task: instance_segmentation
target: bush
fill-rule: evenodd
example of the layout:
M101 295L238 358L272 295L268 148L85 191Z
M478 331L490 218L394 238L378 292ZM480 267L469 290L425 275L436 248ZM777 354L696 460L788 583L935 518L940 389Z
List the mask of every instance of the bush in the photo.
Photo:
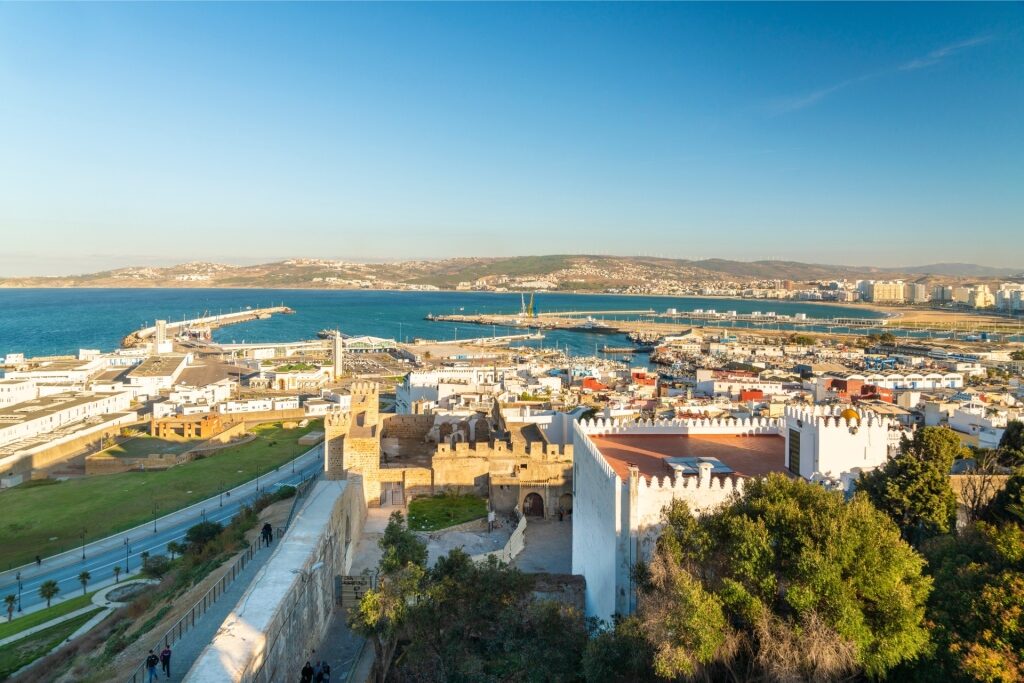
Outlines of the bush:
M143 574L152 578L160 579L171 569L171 561L164 555L154 555L146 558L143 563L142 570Z
M206 521L195 525L189 528L185 537L186 542L189 546L191 552L196 552L201 550L218 536L224 529L223 525L217 522Z

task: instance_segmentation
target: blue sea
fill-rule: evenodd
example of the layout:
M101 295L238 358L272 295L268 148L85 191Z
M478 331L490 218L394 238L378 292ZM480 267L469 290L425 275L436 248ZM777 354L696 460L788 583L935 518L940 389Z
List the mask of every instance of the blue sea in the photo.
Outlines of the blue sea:
M443 340L516 333L520 330L426 321L426 314L516 313L522 304L518 293L291 290L225 289L0 289L0 356L15 351L30 356L73 354L80 348L114 350L125 335L160 318L172 321L238 310L284 304L295 310L295 315L276 315L268 320L252 321L220 328L213 334L217 341L251 342L310 339L321 329L339 329L348 334L377 336L411 341L415 337ZM880 318L880 313L834 305L779 301L543 293L535 295L535 307L540 311L654 310L660 312L672 307L684 312L696 309L735 310L741 313L774 311L780 314L804 313L813 319L846 316ZM629 344L623 335L546 330L544 341L529 344L567 349L575 355L593 355L597 346ZM606 317L624 319L637 316L620 315Z

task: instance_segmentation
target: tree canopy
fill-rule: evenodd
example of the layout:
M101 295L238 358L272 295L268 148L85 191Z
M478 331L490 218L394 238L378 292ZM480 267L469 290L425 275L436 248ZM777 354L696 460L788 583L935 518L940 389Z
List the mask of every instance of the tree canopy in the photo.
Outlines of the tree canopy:
M426 546L405 525L401 513L394 513L380 542L383 553L379 585L362 596L358 611L349 618L353 629L372 641L377 657L375 673L378 681L571 681L580 679L580 662L589 636L585 623L579 612L558 603L533 598L534 578L491 558L484 562L475 562L458 548L438 559L434 567L428 570Z
M749 482L741 498L711 514L697 518L678 500L665 509L665 526L650 564L637 567L640 595L636 618L621 622L607 644L616 648L616 638L636 639L640 633L653 653L653 668L660 678L705 677L717 680L748 680L759 676L772 680L827 680L862 673L875 678L922 652L929 638L922 618L931 580L922 575L923 558L901 539L896 525L861 496L845 503L842 495L805 482L776 475ZM622 680L600 660L586 665L604 680Z
M904 538L917 545L925 538L950 531L955 521L956 511L956 498L951 486L949 477L954 460L969 454L954 431L943 427L927 427L916 430L911 440L904 437L900 454L890 459L882 466L861 476L857 484L858 490L864 493L876 507L889 515L898 526Z
M997 451L1001 463L1011 467L1024 466L1024 422L1017 420L1008 422L998 446Z
M945 536L930 542L925 549L936 586L929 602L928 614L935 643L932 655L915 664L908 673L918 680L986 681L993 683L1007 683L1024 680L1024 536L1024 530L1016 523L1005 523L999 526L978 522L957 536Z

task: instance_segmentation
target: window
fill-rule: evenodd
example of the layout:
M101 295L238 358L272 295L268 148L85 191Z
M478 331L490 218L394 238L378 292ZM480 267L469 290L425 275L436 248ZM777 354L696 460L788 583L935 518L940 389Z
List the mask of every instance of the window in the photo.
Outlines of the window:
M794 474L800 476L800 432L795 429L789 429L789 436L788 461L788 470Z

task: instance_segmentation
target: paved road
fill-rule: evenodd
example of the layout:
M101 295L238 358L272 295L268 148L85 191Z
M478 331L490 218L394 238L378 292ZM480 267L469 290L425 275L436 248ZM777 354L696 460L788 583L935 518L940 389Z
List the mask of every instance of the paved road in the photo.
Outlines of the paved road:
M0 597L10 594L19 595L18 573L20 573L20 609L27 612L45 607L45 602L38 594L39 585L50 579L58 582L61 598L82 593L78 577L83 570L91 574L89 589L95 589L114 582L113 566L121 566L123 579L127 574L138 572L141 564L140 553L167 554L166 545L173 541L182 541L188 528L203 520L226 523L246 504L257 496L257 479L232 489L223 496L214 497L157 519L155 525L151 522L85 545L84 561L82 547L43 559L41 566L32 564L0 573ZM323 470L322 443L271 473L260 476L258 480L259 492L281 485L297 484Z

